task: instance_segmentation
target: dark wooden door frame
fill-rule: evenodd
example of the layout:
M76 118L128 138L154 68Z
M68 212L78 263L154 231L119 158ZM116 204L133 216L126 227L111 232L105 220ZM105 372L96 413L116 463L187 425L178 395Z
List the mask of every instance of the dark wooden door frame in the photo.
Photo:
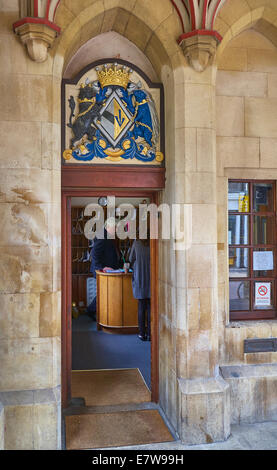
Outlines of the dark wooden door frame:
M95 188L87 189L81 189L76 188L64 188L62 191L62 322L61 320L62 327L61 331L62 339L62 404L63 408L68 408L71 398L71 381L72 359L72 315L71 311L72 299L72 274L71 251L71 197L94 197L104 195L110 195L126 197L135 197L150 198L151 203L158 204L158 194L157 190L150 189L99 189ZM158 333L159 329L158 318L158 240L151 240L151 311L152 321L151 362L151 400L158 403L159 393L159 386Z

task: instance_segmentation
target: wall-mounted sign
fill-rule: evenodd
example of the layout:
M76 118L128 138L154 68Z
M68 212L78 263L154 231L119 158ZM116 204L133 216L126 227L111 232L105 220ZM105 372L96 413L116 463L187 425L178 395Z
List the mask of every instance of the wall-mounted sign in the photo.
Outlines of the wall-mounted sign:
M254 251L253 254L253 270L256 271L260 271L273 270L273 252L271 251Z
M243 193L239 195L239 207L238 211L241 212L249 212L249 196Z
M114 62L94 67L87 71L73 83L69 80L63 80L64 131L63 136L63 163L67 164L74 163L101 163L140 164L163 165L164 153L161 136L161 127L160 123L163 119L162 92L162 86L153 84L138 72L123 63L119 64Z
M271 306L271 283L264 283L256 282L255 285L255 307L264 307Z

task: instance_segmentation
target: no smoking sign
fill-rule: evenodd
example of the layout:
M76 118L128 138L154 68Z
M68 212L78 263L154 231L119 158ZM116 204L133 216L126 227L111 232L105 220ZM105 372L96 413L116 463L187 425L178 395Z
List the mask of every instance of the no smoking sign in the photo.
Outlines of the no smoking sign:
M269 283L255 283L255 306L258 307L263 307L270 306L271 304L271 284Z
M263 285L264 286L260 286L258 290L259 295L264 296L266 295L268 291L267 287Z

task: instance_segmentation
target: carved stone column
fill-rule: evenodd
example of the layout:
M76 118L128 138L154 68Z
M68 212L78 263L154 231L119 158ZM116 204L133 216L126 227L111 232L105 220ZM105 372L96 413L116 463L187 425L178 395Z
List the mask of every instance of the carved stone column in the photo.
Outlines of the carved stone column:
M218 240L217 227L216 129L216 106L215 91L216 68L213 64L202 75L188 67L180 68L176 93L176 138L175 159L175 202L191 206L191 224L192 239L186 250L175 252L177 298L176 302L177 350L178 407L178 432L182 443L192 445L209 443L226 440L230 434L230 386L220 375L219 366L219 339L217 259Z
M191 445L196 444L203 444L226 440L230 434L230 386L220 375L218 359L218 335L217 242L216 160L215 97L215 83L216 71L213 64L217 46L223 38L213 29L214 20L226 0L171 0L178 14L182 30L178 42L191 69L183 67L183 83L178 84L178 96L183 96L184 102L177 105L178 145L175 155L175 166L180 169L175 177L176 202L192 205L192 243L187 252L176 254L176 282L180 298L183 291L183 298L177 301L177 322L180 326L178 333L177 368L178 374L178 399L179 413L178 432L183 443ZM201 78L198 73L203 71L211 66Z

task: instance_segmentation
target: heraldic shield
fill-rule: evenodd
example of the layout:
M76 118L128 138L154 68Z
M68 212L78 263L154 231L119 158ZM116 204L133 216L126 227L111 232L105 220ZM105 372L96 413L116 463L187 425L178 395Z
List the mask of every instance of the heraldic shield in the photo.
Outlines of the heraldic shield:
M114 148L121 140L133 124L133 117L128 110L124 105L120 98L118 94L120 90L119 88L117 91L113 91L111 96L110 96L100 112L100 117L99 121L96 117L94 124L107 139Z
M70 111L69 121L67 125L71 132L70 148L64 150L63 155L64 161L73 160L81 162L89 162L95 159L103 159L115 162L122 160L137 160L141 162L162 162L164 158L159 148L160 127L158 115L154 101L150 92L142 87L141 81L133 82L129 79L133 71L126 66L120 66L116 63L94 68L98 79L92 81L88 78L80 86L77 99L78 105L78 113L75 117L76 99L71 95L68 100Z

